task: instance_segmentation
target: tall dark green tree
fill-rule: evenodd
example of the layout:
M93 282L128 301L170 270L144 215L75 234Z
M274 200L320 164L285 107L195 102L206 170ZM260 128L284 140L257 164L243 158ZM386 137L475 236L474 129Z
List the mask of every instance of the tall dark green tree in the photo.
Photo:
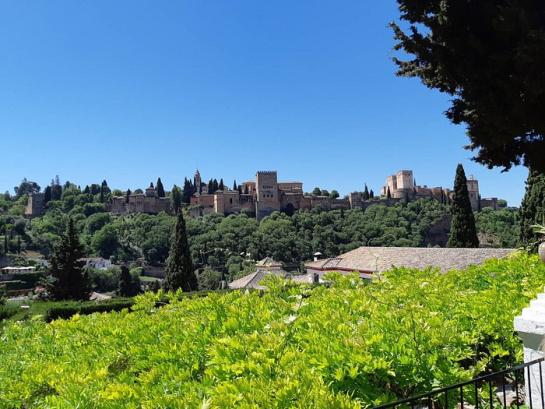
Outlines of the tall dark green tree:
M538 240L538 238L531 228L532 225L541 224L545 224L545 175L534 171L530 171L526 183L526 191L521 205L520 216L520 221L521 235L520 240L523 245L528 245Z
M233 191L237 191L238 189L237 185L236 180L234 180L233 185Z
M198 289L198 285L197 278L195 274L188 240L183 212L179 212L173 235L165 273L165 277L164 286L167 291L175 291L181 288L184 291L194 291Z
M218 186L218 190L222 190L223 191L225 187L224 186L223 178L222 180L221 178Z
M213 183L213 189L212 193L217 192L215 191L219 190L219 184L216 178L215 180L214 178Z
M50 201L51 201L52 196L51 195L51 188L50 186L46 186L46 187L44 190L44 204L46 204Z
M84 263L82 259L85 255L83 246L80 241L73 221L70 217L68 221L66 231L61 237L60 243L54 249L50 262L50 268L48 282L48 289L53 298L57 300L73 299L78 300L85 300L89 298L90 290L89 279L83 267Z
M183 197L181 189L176 185L174 185L171 191L171 204L173 212L177 215L180 210L182 205L183 199Z
M369 200L370 196L368 189L368 187L365 183L364 191L362 197L363 200Z
M125 196L125 202L128 203L129 203L129 199L132 193L130 189L127 189Z
M467 180L463 166L459 164L456 170L456 175L454 185L453 202L452 200L451 211L452 219L449 239L447 245L448 247L463 248L474 248L479 247L479 243L476 229L475 220L470 201L467 186Z
M210 179L207 186L207 193L210 194L214 193L214 188L213 179Z
M165 192L164 187L162 183L160 176L157 181L156 186L157 196L160 197L165 197Z
M387 188L386 199L391 199L391 192L389 186Z
M188 204L190 203L191 197L195 191L194 187L191 181L186 178L185 177L184 182L182 197L182 202Z
M369 197L370 199L374 198L374 191L371 189L369 192Z
M119 278L118 295L125 297L132 297L138 294L140 285L140 280L136 280L137 277L133 277L130 272L128 267L122 264Z
M453 96L451 106L445 114L455 124L466 123L470 141L469 148L478 151L475 160L490 167L499 166L509 169L513 165L522 163L536 171L545 172L545 116L542 111L545 104L545 72L543 68L545 60L545 1L538 0L397 0L404 26L392 23L398 50L402 50L412 57L407 61L396 60L399 76L419 77L425 85Z

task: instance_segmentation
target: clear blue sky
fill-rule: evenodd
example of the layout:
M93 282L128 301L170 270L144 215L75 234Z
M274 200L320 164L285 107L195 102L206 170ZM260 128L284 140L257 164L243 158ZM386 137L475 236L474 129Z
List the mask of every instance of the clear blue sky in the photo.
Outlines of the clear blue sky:
M0 190L12 189L24 176L44 186L57 174L82 186L105 179L116 189L144 187L160 175L167 188L180 183L198 167L204 179L223 177L228 184L253 178L257 170L278 170L280 180L301 180L308 192L315 186L338 190L343 194L362 189L364 181L377 192L388 175L400 169L413 169L418 184L451 187L457 162L463 163L467 174L479 178L482 197L499 196L518 206L523 193L526 169L520 167L502 175L499 170L489 170L471 161L471 152L462 149L467 142L464 128L451 125L442 113L448 106L448 97L424 87L418 80L399 78L394 75L392 34L387 24L397 16L396 1L347 0L285 1L225 0L135 1L81 1L65 0L37 1L5 0L0 3Z

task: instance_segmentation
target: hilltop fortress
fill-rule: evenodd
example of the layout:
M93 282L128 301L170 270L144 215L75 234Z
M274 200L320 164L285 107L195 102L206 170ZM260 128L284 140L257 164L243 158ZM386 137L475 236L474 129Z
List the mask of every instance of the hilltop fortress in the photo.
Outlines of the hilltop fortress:
M243 183L240 190L219 190L211 194L203 193L206 185L202 183L200 174L197 170L194 181L197 191L191 198L191 214L197 216L212 213L225 214L245 212L254 215L259 220L275 211L283 211L290 214L299 209L310 209L319 207L325 210L338 209L351 209L349 198L339 199L334 199L327 196L320 196L304 194L302 182L278 182L277 171L258 171L255 181L248 181Z
M415 182L412 170L402 170L388 177L379 197L374 197L365 192L353 192L343 198L334 198L327 196L304 193L302 181L278 182L277 171L258 171L254 180L245 182L236 189L223 188L210 194L207 184L203 183L198 169L194 175L192 195L189 200L189 211L192 216L197 217L212 213L226 215L236 213L246 213L260 220L275 211L281 211L291 215L295 210L319 208L323 210L346 209L363 209L376 204L390 205L402 201L406 202L422 198L434 199L444 203L449 203L453 194L452 190L441 187L418 186ZM160 197L155 187L151 184L143 193L135 193L112 197L106 205L108 210L114 214L144 213L155 214L162 212L172 213L172 205L169 197ZM470 177L467 182L470 201L474 211L484 207L497 208L497 198L480 199L478 180ZM27 217L41 216L45 211L44 192L31 195L24 212Z

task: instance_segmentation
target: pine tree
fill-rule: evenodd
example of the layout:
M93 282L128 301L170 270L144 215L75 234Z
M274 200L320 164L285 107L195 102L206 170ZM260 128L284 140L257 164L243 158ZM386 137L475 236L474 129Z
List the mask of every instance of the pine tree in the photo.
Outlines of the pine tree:
M160 176L157 181L156 186L157 196L160 197L165 197L165 192Z
M365 184L364 192L363 193L362 198L364 201L369 200L370 197L368 189L368 186Z
M520 240L522 245L528 245L538 240L538 238L531 228L532 225L545 224L545 175L534 171L530 171L526 183L526 191L521 205L520 214Z
M456 170L456 176L454 186L454 194L451 209L452 218L450 234L447 246L457 248L474 248L479 247L479 243L476 230L474 214L472 210L467 187L467 181L463 167L460 163Z
M73 220L69 218L66 232L61 236L61 240L58 246L54 250L53 254L50 260L50 274L48 282L48 288L53 298L57 300L72 299L81 300L85 300L89 298L90 290L89 281L86 273L83 268L84 263L81 259L85 256L84 249L79 239Z
M183 212L179 212L173 236L165 273L165 279L164 286L167 291L175 291L181 288L184 291L194 291L198 289L197 279L195 275L186 230L185 221L183 216Z
M127 266L123 265L121 269L119 280L118 293L120 296L127 297L132 297L138 294L140 285L138 281L133 278Z

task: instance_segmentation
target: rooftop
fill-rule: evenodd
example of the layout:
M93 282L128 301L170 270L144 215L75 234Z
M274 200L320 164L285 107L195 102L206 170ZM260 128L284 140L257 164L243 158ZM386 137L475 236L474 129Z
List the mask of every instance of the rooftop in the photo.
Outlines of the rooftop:
M456 269L463 269L473 265L478 265L489 259L506 257L516 251L515 249L473 248L421 248L399 247L360 247L337 257L305 263L307 268L325 271L355 271L371 273L387 271L394 267L404 267L422 269L429 267L437 268L444 272Z

